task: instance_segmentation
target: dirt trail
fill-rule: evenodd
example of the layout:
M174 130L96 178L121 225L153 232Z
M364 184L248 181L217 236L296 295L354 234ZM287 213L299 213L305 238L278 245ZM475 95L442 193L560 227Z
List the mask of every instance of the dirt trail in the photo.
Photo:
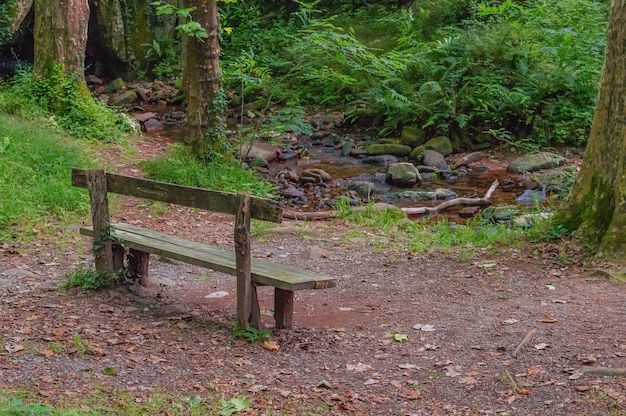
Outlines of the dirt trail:
M248 414L285 410L287 414L429 415L507 414L512 415L626 415L626 379L579 374L580 365L626 368L626 291L622 285L584 271L576 253L571 253L572 262L558 260L566 247L550 245L500 249L497 254L487 251L466 262L453 253L430 252L412 255L372 235L365 239L346 238L353 225L338 221L309 223L285 222L291 233L265 232L253 239L254 255L338 277L336 289L298 292L295 299L294 331L272 331L272 337L279 345L279 351L267 351L258 344L233 340L230 329L235 317L235 278L189 265L152 261L153 285L137 293L121 288L88 292L78 289L58 290L67 272L92 265L87 239L73 233L60 245L43 239L27 244L6 244L0 248L0 305L1 334L0 387L4 389L28 389L55 403L66 397L91 395L94 391L129 391L140 401L159 388L178 396L194 395L204 397L214 392L227 398L244 395L253 402ZM150 208L138 209L132 200L123 200L117 219L200 241L227 247L231 246L232 218L176 207L157 217ZM260 298L264 323L271 328L271 292L261 287ZM163 144L151 138L137 146L145 157L160 153ZM301 255L306 246L318 246L332 253L328 258L304 259ZM132 164L118 163L118 171L129 174L137 172ZM526 346L514 353L528 332L535 331ZM105 375L105 367L114 369L118 375ZM224 297L212 298L219 292L228 292Z

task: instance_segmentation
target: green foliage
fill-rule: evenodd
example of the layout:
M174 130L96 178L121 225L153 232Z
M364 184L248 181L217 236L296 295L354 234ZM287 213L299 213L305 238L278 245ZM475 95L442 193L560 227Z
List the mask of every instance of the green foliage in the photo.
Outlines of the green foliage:
M0 85L0 111L21 116L25 118L41 116L49 118L52 123L61 127L75 137L98 140L104 142L116 142L121 140L124 133L131 131L131 125L123 115L116 113L100 102L93 99L84 84L76 81L75 76L64 74L62 66L58 64L53 64L46 78L35 77L28 69L20 69L15 77L5 84Z
M79 268L65 275L66 281L65 287L81 287L90 290L95 290L110 284L110 283L118 278L114 275L104 273L100 273L94 270Z
M379 125L383 133L391 133L408 124L423 126L432 134L443 133L466 140L485 132L497 132L495 138L509 145L533 148L560 143L579 145L585 142L589 134L602 65L608 8L606 3L586 0L479 2L422 0L409 7L398 7L392 2L367 6L343 2L335 8L342 16L323 17L318 3L300 2L300 9L284 20L276 19L283 11L267 17L262 4L254 3L245 9L241 4L225 6L221 13L228 25L236 28L223 36L226 84L237 91L242 78L241 66L230 64L241 50L251 51L256 66L271 70L272 77L262 87L246 88L246 94L263 94L288 105L348 106L347 119Z
M168 156L141 162L140 166L152 179L184 185L234 192L239 191L247 191L253 195L266 196L273 190L272 186L263 180L252 171L243 169L239 161L229 160L222 156L217 155L209 162L200 161L193 157L186 146L180 145L173 145L168 150Z
M0 153L0 240L10 240L19 236L23 239L33 232L34 228L39 228L51 218L61 219L63 223L71 221L77 216L88 213L89 208L84 191L71 186L71 168L78 166L90 167L94 163L88 159L85 151L76 144L72 143L49 128L11 116L0 113L0 143L3 149Z
M233 337L249 342L255 342L259 341L261 342L268 341L271 336L269 330L266 328L262 328L260 331L253 327L248 325L244 328L242 328L237 325L232 328Z

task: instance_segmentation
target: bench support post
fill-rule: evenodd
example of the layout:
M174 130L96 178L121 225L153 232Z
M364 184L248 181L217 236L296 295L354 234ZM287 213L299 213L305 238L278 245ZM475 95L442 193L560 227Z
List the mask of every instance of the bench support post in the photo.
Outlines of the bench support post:
M235 225L234 236L237 284L237 318L239 323L243 328L247 325L255 325L260 331L260 310L256 293L256 288L252 286L251 271L250 232L250 196L246 193L242 192L238 194L238 207L235 219Z
M292 326L293 318L293 314L294 292L276 287L275 290L274 300L275 306L274 304L275 326L279 329L290 329Z
M130 248L128 256L128 264L130 272L133 277L137 277L141 280L139 282L142 287L147 287L149 282L149 260L151 254Z
M95 259L95 268L98 273L110 273L115 272L113 258L112 241L109 237L110 229L109 231L110 224L108 207L107 186L106 174L104 170L98 169L85 171L87 186L89 192L91 208L93 229L94 236L92 241Z

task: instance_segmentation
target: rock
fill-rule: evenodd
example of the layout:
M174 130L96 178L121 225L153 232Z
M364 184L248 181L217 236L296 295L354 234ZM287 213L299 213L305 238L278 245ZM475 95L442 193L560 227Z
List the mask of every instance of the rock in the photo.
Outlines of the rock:
M519 157L509 164L507 171L510 173L517 174L525 172L530 172L545 169L551 169L562 165L566 162L564 157L550 152L540 152L538 153L530 154Z
M413 126L407 126L403 128L401 135L400 143L414 148L425 143L426 139L426 134L423 129Z
M155 118L152 118L148 120L142 125L144 130L146 134L152 134L157 133L163 130L164 126L163 125L159 120Z
M427 141L424 145L425 149L428 149L436 151L441 154L445 157L451 154L453 150L452 144L449 138L445 136L437 136Z
M423 160L426 149L423 145L414 148L409 155L409 159L415 162L419 163L423 163Z
M367 147L367 153L372 156L381 155L392 155L402 157L409 155L413 149L409 146L400 144L373 144Z
M267 104L267 99L265 98L261 98L257 100L246 104L244 104L243 109L244 112L249 111L256 111L261 110L265 108Z
M351 149L350 150L349 155L356 158L360 158L364 157L368 155L367 150L363 148L353 148Z
M371 197L374 192L374 185L372 182L364 181L357 181L350 184L347 189L350 191L355 191L360 198L366 202L370 202L369 201Z
M433 166L440 170L445 170L449 167L443 155L436 151L432 150L425 150L423 160L424 165Z
M143 123L150 119L156 118L157 116L157 114L153 112L147 112L143 113L135 114L135 119L140 122Z
M291 160L297 158L298 154L294 151L290 150L282 152L279 156L278 159L282 161L286 161Z
M248 144L244 144L240 147L239 152L239 156L245 157L249 159L253 159L257 157L261 157L268 162L274 161L283 150L279 147L275 146L265 142L254 142L251 146Z
M307 183L316 183L320 184L322 183L331 181L332 177L328 173L321 169L309 169L301 172L300 177L300 182Z
M27 270L14 268L15 269L8 269L1 272L0 275L8 277L29 278L35 278L39 277L39 275L34 273Z
M352 150L352 144L348 142L345 142L341 149L341 155L344 157L346 157L350 155Z
M482 218L493 222L510 221L519 213L519 209L515 206L508 205L504 206L497 206L495 207L491 206L484 209L482 213Z
M373 156L365 157L361 162L365 164L376 166L388 166L395 163L399 161L398 157L391 155L379 155L377 156Z
M452 170L455 170L462 166L468 166L472 163L481 160L483 156L481 152L473 152L465 155L452 164L451 167Z
M258 167L268 168L269 166L268 161L263 158L259 156L256 156L252 161L250 165L255 168Z
M114 93L121 89L122 87L126 85L125 81L121 78L116 78L118 79L113 80L107 87L105 91L107 94Z
M413 164L405 162L406 163L396 163L389 166L387 173L387 182L397 186L406 187L411 187L417 183L421 182L421 178L420 174L418 170Z
M282 191L283 196L287 198L296 199L300 198L304 196L304 192L293 185L290 185Z
M137 93L133 90L129 90L121 93L117 95L110 97L108 101L108 105L114 107L119 107L133 103L137 100Z
M85 82L89 85L103 85L103 80L98 77L94 75L87 75L85 78Z
M321 248L317 246L309 246L304 249L300 255L301 258L305 259L314 260L312 259L331 258L331 252L327 250Z
M401 199L418 200L447 200L456 198L459 196L454 192L444 188L438 188L433 191L419 190L414 190L401 192L396 195Z
M525 190L522 194L515 198L515 202L520 204L531 205L540 202L544 202L546 199L546 184L543 185L541 190L529 189Z
M458 214L460 218L471 218L475 216L481 208L477 206L467 206L460 210Z

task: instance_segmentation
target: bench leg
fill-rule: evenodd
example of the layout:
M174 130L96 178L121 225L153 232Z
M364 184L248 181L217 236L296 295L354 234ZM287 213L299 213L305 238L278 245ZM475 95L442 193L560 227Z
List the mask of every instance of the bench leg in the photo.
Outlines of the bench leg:
M250 325L260 331L261 329L261 323L260 308L258 300L257 289L256 285L252 284L251 291L251 306Z
M130 249L128 259L129 270L132 276L140 278L140 285L146 287L148 286L149 280L149 254L135 249Z
M292 327L293 317L293 312L294 292L292 291L275 288L274 305L276 328L281 329L289 329Z
M118 244L112 244L113 264L113 269L114 273L120 273L124 268L124 263L125 251L124 247Z

